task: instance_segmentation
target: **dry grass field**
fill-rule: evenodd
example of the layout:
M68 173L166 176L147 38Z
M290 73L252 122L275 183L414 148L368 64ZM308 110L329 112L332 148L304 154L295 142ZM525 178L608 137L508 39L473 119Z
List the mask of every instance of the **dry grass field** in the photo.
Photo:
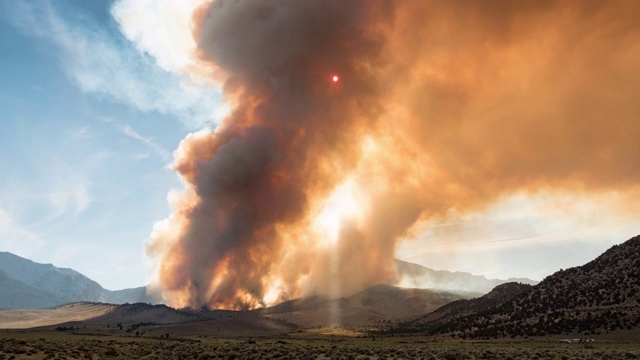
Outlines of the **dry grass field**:
M428 359L432 360L481 359L640 359L640 344L636 342L618 343L605 342L586 344L565 344L554 341L527 340L517 341L478 342L425 338L399 338L345 337L298 333L296 337L288 336L225 339L208 337L149 337L129 335L98 335L81 332L46 330L1 330L0 335L0 359L291 359Z
M0 311L0 329L16 329L38 327L42 327L57 324L70 322L87 320L106 315L118 306L115 305L105 304L79 303L61 306L54 309L4 310Z

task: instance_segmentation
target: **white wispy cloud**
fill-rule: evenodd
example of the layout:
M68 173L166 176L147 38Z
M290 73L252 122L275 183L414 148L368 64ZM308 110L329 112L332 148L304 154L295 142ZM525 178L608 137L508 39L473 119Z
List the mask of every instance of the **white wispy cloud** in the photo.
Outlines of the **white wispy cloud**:
M114 155L111 151L107 149L103 149L89 156L90 162L91 163L93 164L100 163L100 164L105 160L112 157Z
M46 165L43 165L40 171L43 175L43 181L39 181L35 184L30 184L22 190L22 198L26 206L30 201L34 208L38 202L48 205L45 213L32 225L50 224L55 223L59 225L73 222L88 209L93 199L91 192L91 181L83 171L58 158L49 158ZM13 201L20 201L19 198Z
M166 150L161 146L152 138L143 136L134 130L131 126L127 124L119 127L119 130L125 135L142 143L148 147L152 150L160 157L165 161L169 161L171 158L170 152Z
M114 119L109 117L108 117L103 116L99 117L99 120L104 123L111 123L115 121Z
M12 6L3 6L1 9L12 12L10 17L15 25L26 33L49 40L60 51L61 65L70 77L83 91L99 94L117 102L125 104L146 112L155 111L174 116L191 128L198 128L212 122L218 106L219 92L211 85L195 83L186 77L180 77L161 68L151 58L118 33L113 33L88 21L83 22L81 17L65 18L56 10L55 3L42 1L34 3L20 2L12 2Z
M189 67L197 66L192 55L196 49L196 44L192 35L193 24L192 15L195 10L209 0L118 0L113 5L111 13L120 26L121 32L140 50L153 56L160 67L168 71L179 73L186 73Z
M0 208L0 250L10 252L24 257L28 257L32 255L44 246L46 243L40 236L16 222L8 212Z
M71 133L71 137L77 139L89 139L93 137L93 135L91 131L91 126L87 125Z

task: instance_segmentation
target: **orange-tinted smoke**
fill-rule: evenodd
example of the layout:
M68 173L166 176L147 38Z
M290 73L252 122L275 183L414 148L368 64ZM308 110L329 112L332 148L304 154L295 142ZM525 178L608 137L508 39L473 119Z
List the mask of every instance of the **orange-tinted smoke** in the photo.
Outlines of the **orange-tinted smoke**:
M393 260L397 242L422 220L479 209L515 192L548 189L583 192L634 189L639 179L640 102L634 98L640 89L640 6L633 2L464 1L306 0L277 0L269 1L212 1L194 15L201 71L224 83L225 100L233 107L230 114L214 132L202 132L185 138L176 154L175 168L184 178L186 190L172 199L173 215L155 229L149 252L159 260L157 286L171 305L252 308L274 301L314 293L344 296L374 283L394 281ZM339 73L340 81L334 84L330 77Z

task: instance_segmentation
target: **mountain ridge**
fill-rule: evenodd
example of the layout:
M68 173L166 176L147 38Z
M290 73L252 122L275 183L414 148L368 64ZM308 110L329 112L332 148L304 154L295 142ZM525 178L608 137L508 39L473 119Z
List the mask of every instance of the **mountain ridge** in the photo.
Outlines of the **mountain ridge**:
M110 303L117 304L142 302L147 303L162 303L160 299L147 294L147 287L139 287L112 291L103 288L100 284L77 271L69 268L61 268L49 263L41 264L8 252L0 252L0 309L37 308L47 308L52 306L81 301ZM406 280L397 282L394 285L406 288L419 288L419 286L411 286L412 282L420 282L432 285L431 289L439 290L456 294L461 297L471 297L487 293L496 285L507 282L506 280L488 279L484 276L461 272L451 272L444 270L434 270L417 264L396 260L396 267L399 280ZM471 289L465 290L464 285L469 285Z
M67 268L60 268L50 264L41 264L8 252L0 252L0 309L46 308L67 303L82 301L111 303L116 304L144 302L157 303L157 299L147 295L146 287L133 288L114 291L104 289L100 284L77 271Z
M493 290L496 286L506 283L513 282L535 285L540 282L526 278L508 278L507 280L497 279L490 279L483 275L474 275L467 272L440 270L436 270L417 264L396 259L395 263L398 280L395 285L419 288L425 288L438 289L448 291L462 291L472 293L486 294Z
M631 330L640 326L640 256L640 236L636 236L619 245L615 245L593 260L583 265L559 271L547 277L540 283L501 302L494 302L492 306L479 307L467 313L460 312L437 318L437 312L428 315L421 320L402 324L397 331L422 332L430 335L447 334L454 336L475 338L559 335L560 334L579 334L586 336L620 330Z

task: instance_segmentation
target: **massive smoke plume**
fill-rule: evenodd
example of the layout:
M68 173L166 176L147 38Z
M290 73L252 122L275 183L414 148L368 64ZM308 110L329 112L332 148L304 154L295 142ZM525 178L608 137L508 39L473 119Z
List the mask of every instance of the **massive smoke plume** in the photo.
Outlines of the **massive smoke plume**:
M171 196L173 215L155 227L149 252L158 261L156 286L172 306L250 308L297 296L312 294L345 295L375 283L395 281L393 257L399 240L410 235L425 220L481 209L514 192L548 190L571 192L614 191L636 193L639 175L640 143L640 102L635 99L640 90L640 4L635 2L465 1L308 0L234 1L217 0L206 3L193 14L197 64L190 72L222 83L230 113L214 131L200 131L184 139L176 153L175 167L184 180L185 191Z

